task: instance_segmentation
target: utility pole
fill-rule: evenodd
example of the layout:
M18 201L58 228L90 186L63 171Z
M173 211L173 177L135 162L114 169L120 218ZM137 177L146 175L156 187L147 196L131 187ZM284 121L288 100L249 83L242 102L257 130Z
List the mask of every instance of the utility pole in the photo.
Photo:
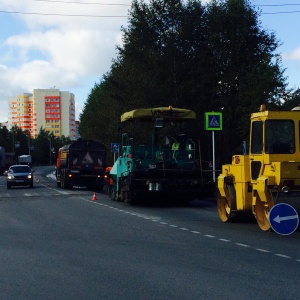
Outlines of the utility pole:
M30 137L31 136L27 135L26 136L28 140L28 153L30 156Z
M52 154L51 147L52 149L51 144L51 135L49 139L50 142L49 146L50 144L49 151L49 157L50 165L52 165Z

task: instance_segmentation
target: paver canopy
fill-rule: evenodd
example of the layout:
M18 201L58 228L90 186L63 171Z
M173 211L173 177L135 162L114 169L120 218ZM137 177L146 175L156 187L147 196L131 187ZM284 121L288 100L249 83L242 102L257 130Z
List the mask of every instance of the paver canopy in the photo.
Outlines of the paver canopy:
M179 121L192 120L196 119L196 115L194 111L187 109L176 108L170 107L160 107L158 108L150 108L138 109L127 112L121 115L121 122L130 121L134 121L132 120L138 119L141 121L154 121L159 118L161 118L165 121Z

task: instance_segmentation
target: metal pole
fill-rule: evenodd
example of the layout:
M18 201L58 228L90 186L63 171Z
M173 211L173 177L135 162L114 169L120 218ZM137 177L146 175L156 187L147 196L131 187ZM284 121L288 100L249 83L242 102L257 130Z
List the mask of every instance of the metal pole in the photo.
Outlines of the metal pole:
M27 134L28 144L28 153L30 156L30 138Z
M50 162L50 166L52 164L51 153L51 136L49 140L50 142L50 154L49 158Z
M201 182L203 188L204 183L203 172L202 161L201 148L200 139L198 140L199 150L199 161L201 176Z
M214 135L214 131L212 131L212 140L213 156L213 182L215 182L215 150Z
M14 132L12 132L13 142L13 146L12 144L13 148L13 153L15 153L15 145L14 136Z

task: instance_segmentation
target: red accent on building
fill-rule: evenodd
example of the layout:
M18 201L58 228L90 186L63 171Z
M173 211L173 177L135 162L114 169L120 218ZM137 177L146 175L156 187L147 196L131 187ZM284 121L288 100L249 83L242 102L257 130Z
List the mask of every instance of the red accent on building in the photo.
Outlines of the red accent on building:
M45 120L59 120L61 119L61 115L60 100L61 102L60 96L46 96L44 97L45 105Z

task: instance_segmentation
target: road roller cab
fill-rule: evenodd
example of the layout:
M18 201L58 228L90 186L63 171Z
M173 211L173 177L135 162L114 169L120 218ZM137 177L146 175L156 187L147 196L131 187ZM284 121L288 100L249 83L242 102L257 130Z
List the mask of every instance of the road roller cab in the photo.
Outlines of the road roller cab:
M270 229L270 224L268 218L270 209L277 203L287 203L291 205L300 213L300 150L299 146L300 134L300 106L290 111L268 111L263 104L258 112L251 114L251 121L249 154L239 155L233 155L231 164L222 165L222 172L218 177L218 212L220 217L223 222L229 222L243 218L247 214L254 215L260 228L265 231Z

